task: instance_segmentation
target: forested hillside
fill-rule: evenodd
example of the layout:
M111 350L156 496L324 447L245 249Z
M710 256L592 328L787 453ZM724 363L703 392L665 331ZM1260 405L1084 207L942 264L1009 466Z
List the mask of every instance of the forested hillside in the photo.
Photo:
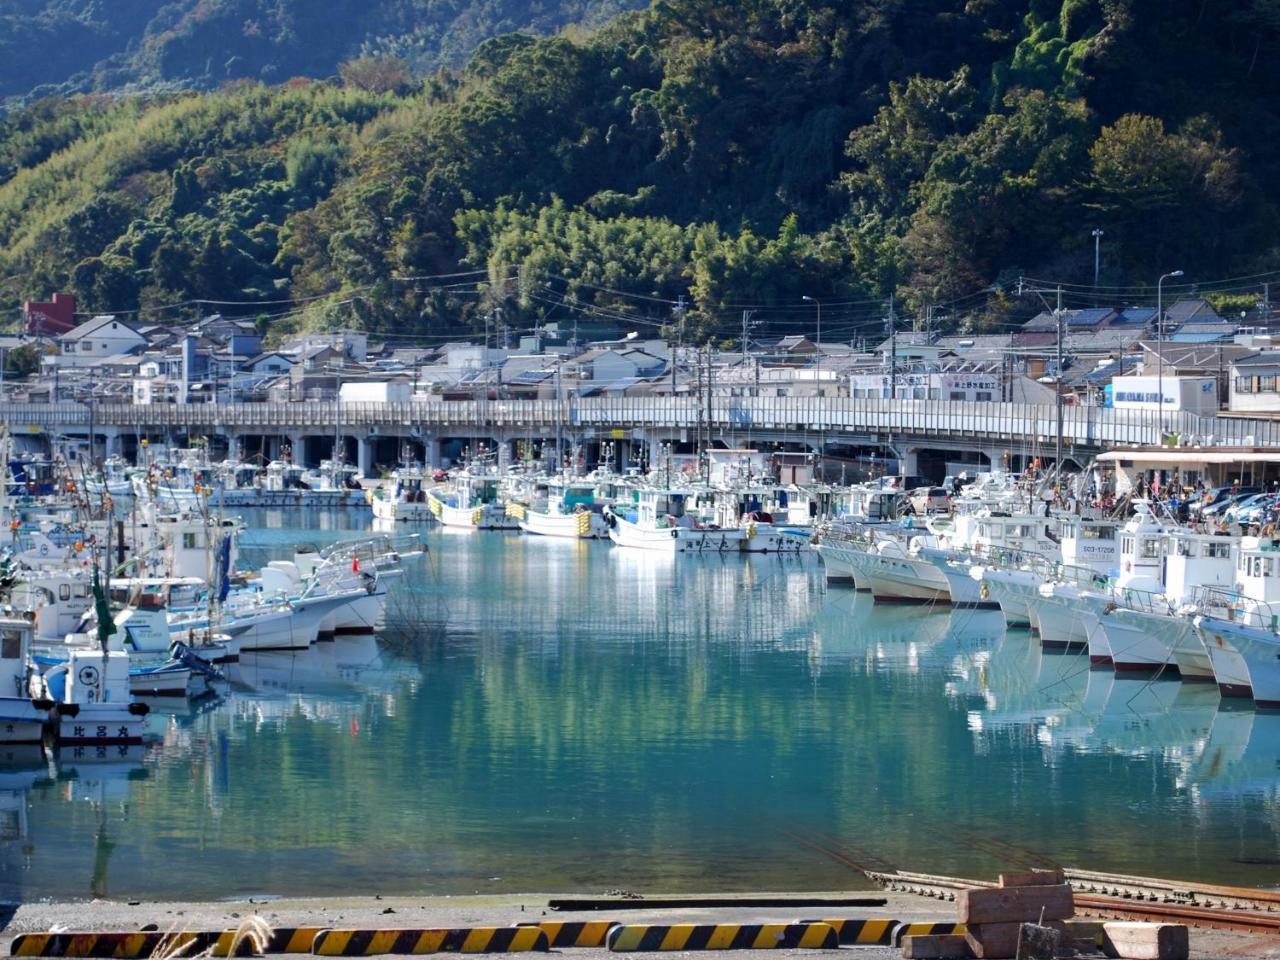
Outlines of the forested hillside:
M1272 0L750 0L662 0L595 30L542 39L511 35L485 42L462 70L419 79L402 60L370 56L345 65L341 81L238 85L140 100L44 100L11 115L0 133L0 269L5 307L55 288L72 289L89 309L148 309L189 299L295 301L256 308L275 329L342 322L386 331L438 335L480 326L493 307L522 327L587 309L633 322L670 322L671 302L686 297L688 332L734 336L746 304L780 332L826 300L831 336L869 328L891 293L908 313L934 305L977 323L995 322L1016 308L1003 291L1018 274L1092 282L1094 228L1104 229L1102 284L1148 287L1163 270L1184 269L1189 280L1248 274L1276 267L1280 190L1280 2Z
M150 92L188 88L208 89L238 78L278 84L296 76L319 78L334 76L341 62L363 56L394 56L419 77L442 67L461 66L480 42L492 36L519 31L550 34L571 23L594 24L617 12L643 5L641 0L309 0L0 0L0 102L51 95L124 90Z

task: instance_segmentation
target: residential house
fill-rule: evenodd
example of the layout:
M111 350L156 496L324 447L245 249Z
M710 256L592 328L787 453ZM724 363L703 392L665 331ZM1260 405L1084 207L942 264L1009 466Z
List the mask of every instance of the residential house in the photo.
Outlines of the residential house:
M147 340L128 323L114 315L99 315L67 332L58 338L60 353L46 360L54 365L64 367L89 367L108 357L138 352L147 346Z
M1269 350L1247 354L1231 362L1231 377L1229 401L1229 409L1233 412L1260 413L1280 413L1280 350Z
M653 377L661 374L668 367L665 360L639 349L630 349L624 350L609 349L599 352L587 359L587 355L573 361L588 375L588 379L599 382L607 382L628 379Z

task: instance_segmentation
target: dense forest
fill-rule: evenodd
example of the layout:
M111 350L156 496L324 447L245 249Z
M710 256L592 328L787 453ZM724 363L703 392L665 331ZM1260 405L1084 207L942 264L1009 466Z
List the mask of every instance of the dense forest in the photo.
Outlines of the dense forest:
M597 24L616 12L644 5L641 0L331 0L67 0L0 0L0 102L37 99L43 96L118 91L154 93L189 88L212 89L229 80L248 79L277 84L296 76L324 78L336 75L340 62L363 56L392 56L421 77L441 67L460 67L483 39L516 31L550 34L569 24Z
M1280 0L687 0L657 0L651 7L549 38L515 34L485 40L461 69L425 71L395 42L343 62L333 80L231 81L212 91L42 98L9 113L0 130L0 295L7 310L24 297L71 289L89 310L139 310L155 321L191 314L190 300L261 302L227 309L257 315L274 332L336 323L423 337L481 328L496 313L518 330L589 313L632 325L680 323L688 336L736 336L746 307L768 332L797 332L823 303L825 335L845 339L878 330L890 295L903 315L931 313L982 329L1039 307L1013 296L1018 275L1092 283L1095 228L1101 229L1102 286L1135 298L1165 270L1185 269L1188 282L1262 273L1276 264L1280 203Z

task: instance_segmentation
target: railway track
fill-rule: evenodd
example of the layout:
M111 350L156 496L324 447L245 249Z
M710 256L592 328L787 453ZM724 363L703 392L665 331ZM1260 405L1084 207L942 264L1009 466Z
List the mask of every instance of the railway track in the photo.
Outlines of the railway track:
M1065 870L1065 879L1073 888L1075 906L1079 914L1112 919L1181 923L1190 926L1280 936L1280 892L1070 870ZM877 872L866 873L873 882L887 890L953 901L961 889L995 887L993 882L901 871Z

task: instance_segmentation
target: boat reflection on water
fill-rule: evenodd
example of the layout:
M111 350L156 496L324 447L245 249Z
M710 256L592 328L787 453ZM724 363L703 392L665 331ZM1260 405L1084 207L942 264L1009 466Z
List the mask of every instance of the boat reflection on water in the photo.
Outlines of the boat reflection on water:
M867 672L887 671L896 673L917 674L946 657L945 644L953 624L948 607L915 607L907 608L875 603L869 592L840 591L832 594L820 624L816 665L824 661L864 661Z
M242 652L239 662L228 666L227 672L230 688L226 697L231 715L261 723L298 716L317 722L345 722L364 714L370 695L376 697L387 716L394 713L397 694L414 690L422 678L417 666L385 654L373 636L352 636L314 645L304 651L280 652Z
M1212 800L1230 796L1258 796L1272 800L1280 799L1280 714L1237 709L1220 709L1213 718L1205 746L1188 775L1189 782L1200 798Z

